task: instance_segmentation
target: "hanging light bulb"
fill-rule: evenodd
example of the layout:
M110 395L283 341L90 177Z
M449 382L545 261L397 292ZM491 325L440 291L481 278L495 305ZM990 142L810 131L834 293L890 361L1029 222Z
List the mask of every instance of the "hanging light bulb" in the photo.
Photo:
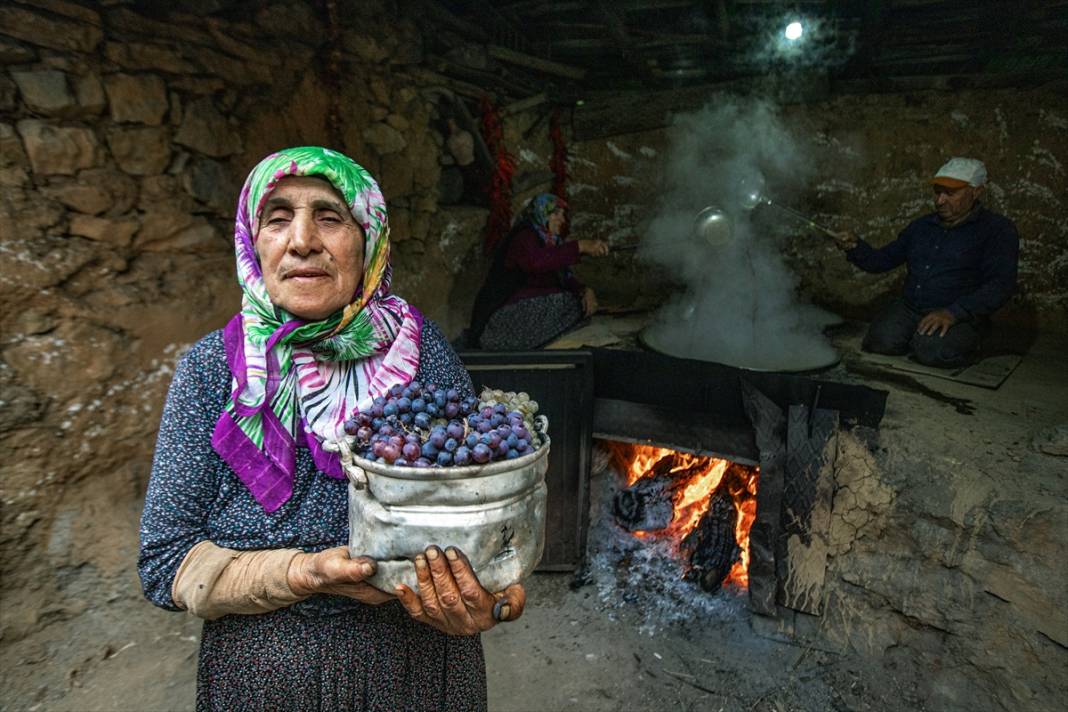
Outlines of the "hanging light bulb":
M794 41L800 39L803 33L804 29L801 23L796 21L788 24L784 31L784 35L787 40Z

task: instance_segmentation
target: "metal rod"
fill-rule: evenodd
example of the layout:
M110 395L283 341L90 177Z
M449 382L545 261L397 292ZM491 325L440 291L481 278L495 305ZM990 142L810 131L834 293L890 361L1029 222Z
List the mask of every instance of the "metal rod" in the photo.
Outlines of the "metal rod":
M816 222L809 217L803 214L798 211L783 205L774 202L765 198L765 203L770 206L774 207L795 217L805 222L809 225L823 232L832 238L836 238L837 234L828 228Z

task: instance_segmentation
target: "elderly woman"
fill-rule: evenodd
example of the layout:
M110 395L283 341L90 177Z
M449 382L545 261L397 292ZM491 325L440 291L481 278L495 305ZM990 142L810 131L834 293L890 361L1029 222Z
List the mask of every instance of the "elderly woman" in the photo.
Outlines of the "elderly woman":
M499 351L534 349L544 345L596 310L597 302L593 291L575 278L570 269L583 255L602 256L608 253L607 243L599 240L564 241L560 234L565 218L566 203L553 194L542 194L533 198L516 220L512 229L496 248L489 274L475 301L469 335L470 341L486 350Z
M486 679L479 632L521 614L525 596L520 585L496 595L481 587L462 552L430 546L415 562L419 590L378 591L363 580L374 572L375 561L348 553L347 485L337 456L322 446L341 437L344 419L392 386L416 379L472 393L471 381L439 330L410 305L391 293L386 206L377 184L363 168L344 156L319 147L285 149L264 159L248 176L238 200L235 245L243 308L225 327L202 338L178 364L164 410L142 521L139 569L146 598L168 610L186 610L205 619L198 666L197 710L366 709L485 709Z

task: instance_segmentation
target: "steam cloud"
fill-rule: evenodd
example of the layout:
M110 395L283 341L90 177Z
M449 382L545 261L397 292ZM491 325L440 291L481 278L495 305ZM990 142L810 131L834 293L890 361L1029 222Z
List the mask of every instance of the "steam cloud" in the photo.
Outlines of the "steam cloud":
M650 345L669 354L761 370L805 371L832 364L838 356L821 330L838 319L834 315L796 300L797 278L784 263L771 230L756 228L744 206L745 184L765 175L771 198L779 200L789 188L801 188L811 171L803 146L791 136L769 103L735 100L677 118L672 128L661 204L650 223L640 255L667 267L687 289L664 305L644 335ZM730 217L733 238L726 244L715 247L693 241L694 218L704 206L716 206Z

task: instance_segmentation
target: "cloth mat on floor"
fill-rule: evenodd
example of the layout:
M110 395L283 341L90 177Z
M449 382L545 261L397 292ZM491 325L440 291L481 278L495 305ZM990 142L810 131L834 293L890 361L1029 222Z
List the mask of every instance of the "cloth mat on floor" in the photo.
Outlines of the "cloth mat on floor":
M954 369L943 369L931 367L920 364L908 357L900 356L890 356L861 352L860 356L866 361L898 371L909 372L991 389L998 389L1021 362L1023 356L1016 354L1004 354L987 356L968 366Z

